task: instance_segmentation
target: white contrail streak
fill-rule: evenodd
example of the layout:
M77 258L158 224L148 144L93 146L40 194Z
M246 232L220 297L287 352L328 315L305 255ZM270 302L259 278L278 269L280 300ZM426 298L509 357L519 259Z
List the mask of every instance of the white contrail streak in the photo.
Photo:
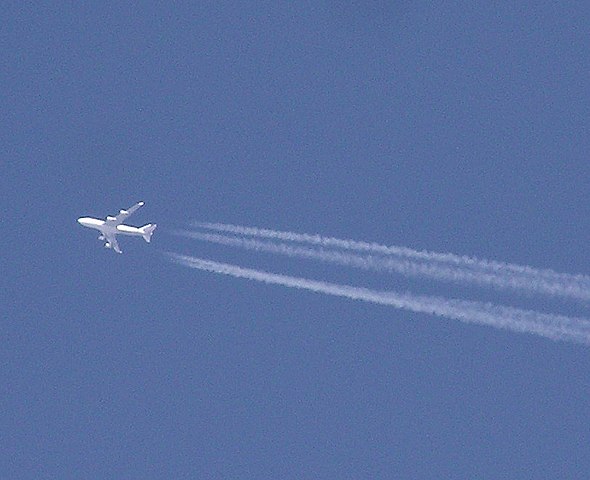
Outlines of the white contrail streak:
M580 282L586 287L590 287L590 276L579 274L568 274L556 272L550 269L538 269L533 267L463 256L450 253L442 253L423 251L397 246L387 246L375 243L327 237L316 234L305 234L229 224L205 222L192 222L193 226L205 229L235 234L318 245L324 247L331 247L349 250L363 251L385 255L393 255L410 258L415 260L432 261L451 264L466 268L494 270L538 277L543 276L548 278L574 282Z
M491 326L524 333L536 334L550 339L568 341L590 345L590 321L582 318L569 317L560 315L546 314L486 303L448 299L440 297L372 290L364 288L337 284L266 272L174 253L168 253L169 257L177 263L191 268L272 284L278 285L378 304L391 306L418 313L425 313L469 323Z
M302 246L294 246L274 241L263 241L252 238L237 237L206 233L183 231L177 231L176 234L195 239L252 250L270 252L292 257L306 258L369 270L387 271L409 276L430 278L447 281L468 283L477 285L539 293L549 295L567 297L590 301L590 288L585 289L576 284L564 284L563 280L550 280L542 276L536 278L530 274L501 273L496 270L477 270L470 268L462 268L455 264L442 263L437 261L425 261L397 255L361 255L344 251L327 250ZM244 232L234 232L239 234Z

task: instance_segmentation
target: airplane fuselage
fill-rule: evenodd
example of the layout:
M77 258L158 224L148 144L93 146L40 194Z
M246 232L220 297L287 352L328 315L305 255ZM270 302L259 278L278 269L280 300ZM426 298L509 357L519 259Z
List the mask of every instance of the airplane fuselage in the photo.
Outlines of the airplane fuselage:
M123 224L123 221L145 204L143 202L139 202L126 210L120 210L116 216L107 216L105 220L91 217L81 217L77 219L78 223L85 227L94 229L100 231L99 240L105 240L105 247L113 250L118 253L122 253L117 240L117 235L138 236L142 237L147 243L150 243L152 235L157 225L152 223L137 227Z
M133 236L143 236L144 234L140 228L122 224L114 226L108 225L106 221L90 217L82 217L77 220L82 226L98 230L104 235L110 235L119 234Z

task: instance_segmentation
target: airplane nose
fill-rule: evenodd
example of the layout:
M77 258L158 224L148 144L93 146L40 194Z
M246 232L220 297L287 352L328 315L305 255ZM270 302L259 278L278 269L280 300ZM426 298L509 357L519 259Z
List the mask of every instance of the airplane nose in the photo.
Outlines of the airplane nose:
M82 217L81 217L77 219L77 222L80 224L82 224Z

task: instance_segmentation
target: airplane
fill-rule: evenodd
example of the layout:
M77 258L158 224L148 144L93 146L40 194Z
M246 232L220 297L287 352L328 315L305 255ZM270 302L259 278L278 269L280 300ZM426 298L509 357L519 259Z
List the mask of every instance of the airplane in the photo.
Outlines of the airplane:
M85 227L91 228L101 231L98 239L105 241L105 247L113 250L118 253L122 253L116 238L117 234L133 236L142 236L147 243L150 243L151 237L157 225L155 224L147 224L141 227L135 227L123 224L123 221L145 204L143 202L139 202L126 210L122 210L115 216L107 216L106 220L102 220L90 217L81 217L77 219L78 223Z

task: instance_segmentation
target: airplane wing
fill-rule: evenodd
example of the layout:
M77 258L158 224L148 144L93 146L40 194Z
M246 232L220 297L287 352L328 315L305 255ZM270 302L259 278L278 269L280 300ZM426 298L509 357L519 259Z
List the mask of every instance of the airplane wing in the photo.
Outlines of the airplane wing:
M110 249L111 248L117 253L121 254L122 252L117 241L116 236L117 235L106 235L107 246L108 245L110 245Z
M124 222L128 217L144 205L144 202L139 202L126 210L120 210L119 214L115 216L107 216L106 220L106 224L110 226L117 226Z

